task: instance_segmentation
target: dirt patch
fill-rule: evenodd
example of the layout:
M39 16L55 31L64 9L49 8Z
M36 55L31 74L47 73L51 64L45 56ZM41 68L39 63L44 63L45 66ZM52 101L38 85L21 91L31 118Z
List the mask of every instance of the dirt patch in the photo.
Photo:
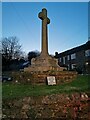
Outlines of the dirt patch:
M3 100L3 119L9 120L7 119L15 118L15 120L20 119L27 119L31 120L38 119L51 119L56 120L54 119L67 120L89 120L89 111L88 106L90 102L89 96L85 93L74 93L69 95L65 94L56 94L44 96L34 97L30 97L30 96L20 99L7 100Z

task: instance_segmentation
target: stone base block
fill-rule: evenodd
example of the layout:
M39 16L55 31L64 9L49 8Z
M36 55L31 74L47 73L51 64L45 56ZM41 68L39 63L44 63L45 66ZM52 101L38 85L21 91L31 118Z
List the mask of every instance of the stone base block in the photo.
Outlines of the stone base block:
M24 69L24 71L33 72L33 71L36 72L34 71L38 72L51 71L62 71L67 68L63 67L60 67L58 64L58 60L53 57L49 55L44 56L40 55L39 57L33 58L31 62L31 66L29 66L29 67Z
M74 81L74 79L77 75L77 73L75 72L66 71L56 72L53 71L52 73L48 72L41 73L37 72L36 73L32 73L33 77L33 82L32 80L33 84L43 84L43 85L47 84L47 77L50 76L54 76L56 81L56 84L60 84L68 82L71 82L73 79Z
M74 79L77 75L77 73L75 72L65 71L61 71L55 72L57 71L42 72L44 73L40 72L36 72L35 71L31 72L14 72L12 73L13 81L11 81L17 84L18 83L22 83L34 85L36 84L37 85L47 85L47 77L52 76L54 76L56 81L56 85L61 84L68 82L71 82L73 79L74 81Z

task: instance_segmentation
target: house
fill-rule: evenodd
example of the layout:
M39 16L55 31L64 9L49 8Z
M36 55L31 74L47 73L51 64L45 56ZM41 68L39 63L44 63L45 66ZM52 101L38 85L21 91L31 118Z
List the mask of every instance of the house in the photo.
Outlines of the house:
M55 59L56 57L58 59L58 63L60 66L67 67L68 70L77 70L79 74L80 73L83 73L90 74L90 41L86 42L86 43L82 45L68 50L58 54L56 51Z

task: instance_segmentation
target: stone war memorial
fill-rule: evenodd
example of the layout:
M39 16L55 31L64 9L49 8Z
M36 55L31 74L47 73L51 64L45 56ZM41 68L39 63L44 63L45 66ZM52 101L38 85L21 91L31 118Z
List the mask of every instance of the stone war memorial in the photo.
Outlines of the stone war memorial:
M44 8L38 15L38 16L41 20L42 24L42 37L41 54L37 57L33 59L32 58L31 65L26 68L24 68L24 71L13 71L12 74L13 79L10 84L10 81L3 83L2 90L2 106L0 106L1 110L0 112L0 116L2 120L90 120L89 113L90 113L89 108L90 101L89 94L90 94L88 88L88 80L89 76L81 75L78 76L77 73L74 71L66 71L64 67L60 67L58 64L58 60L53 57L49 55L48 50L48 28L47 28L50 22L50 20L47 16L47 10ZM66 83L71 82L70 85ZM74 77L76 77L77 75L78 79ZM52 85L52 86L46 86L48 85ZM55 86L54 87L53 85L57 85ZM31 2L30 5L31 7Z
M77 73L76 75L76 72L67 71L66 68L62 67L61 68L58 64L58 60L55 58L49 55L48 50L48 25L50 24L50 20L47 16L47 11L44 7L41 12L38 15L39 19L40 18L42 22L42 41L41 52L40 56L37 57L32 59L31 61L31 65L27 68L24 68L24 72L30 72L28 73L32 74L33 78L32 83L45 84L46 84L47 78L48 77L50 76L55 77L56 83L57 84L63 83L68 81L72 81L73 78L76 77Z

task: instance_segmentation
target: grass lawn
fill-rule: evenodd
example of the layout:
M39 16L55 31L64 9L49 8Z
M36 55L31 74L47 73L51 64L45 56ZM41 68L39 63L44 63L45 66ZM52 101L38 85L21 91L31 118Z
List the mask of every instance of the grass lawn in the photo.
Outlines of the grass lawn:
M89 90L89 85L90 75L78 75L78 76L75 80L70 83L66 83L62 85L48 86L47 84L46 86L44 85L41 86L37 85L19 84L13 84L9 82L5 83L2 84L2 95L3 99L12 99L17 98L15 99L27 96L39 96L52 94L65 93L69 94L73 92L87 92L88 94Z

